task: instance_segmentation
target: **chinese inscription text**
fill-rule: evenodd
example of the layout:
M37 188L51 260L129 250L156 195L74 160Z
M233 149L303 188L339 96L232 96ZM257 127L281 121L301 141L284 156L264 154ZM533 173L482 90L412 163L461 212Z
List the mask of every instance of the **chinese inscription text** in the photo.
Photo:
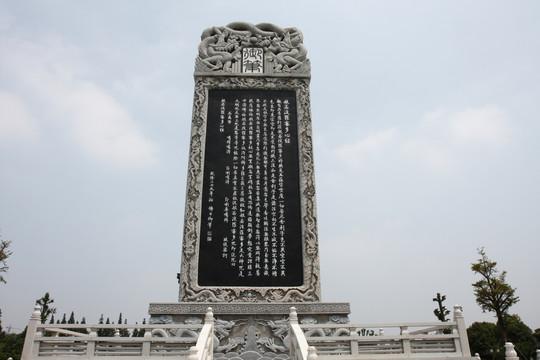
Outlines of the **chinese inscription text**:
M199 255L199 286L300 286L303 280L301 214L300 207L296 94L291 90L209 90L202 209L201 236Z

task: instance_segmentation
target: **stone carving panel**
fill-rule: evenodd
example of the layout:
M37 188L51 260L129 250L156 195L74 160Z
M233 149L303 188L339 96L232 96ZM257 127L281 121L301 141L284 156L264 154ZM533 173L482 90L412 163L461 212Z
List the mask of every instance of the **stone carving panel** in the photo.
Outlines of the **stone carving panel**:
M296 28L284 28L271 24L266 23L255 25L244 22L235 22L225 26L208 28L202 34L196 61L195 73L209 73L280 74L309 74L310 70L309 61L306 56L308 52L303 44L303 34Z

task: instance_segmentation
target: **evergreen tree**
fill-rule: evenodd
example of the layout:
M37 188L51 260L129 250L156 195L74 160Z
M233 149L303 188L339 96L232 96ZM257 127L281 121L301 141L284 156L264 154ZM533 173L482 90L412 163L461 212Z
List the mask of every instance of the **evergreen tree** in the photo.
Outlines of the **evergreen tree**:
M56 313L56 308L52 308L50 305L54 303L54 299L51 298L49 292L46 292L44 296L36 301L36 305L40 305L41 307L41 311L40 316L42 325L43 324L45 324L49 315L52 315Z
M110 329L104 329L104 335L102 336L109 337L113 337L115 332L116 331L112 328L108 328ZM111 324L111 323L108 317L105 323L107 325Z
M88 334L88 332L86 328L82 327L80 328L76 328L71 330L81 333ZM72 323L74 322L70 322L75 320L74 313L72 312L69 320L68 323ZM80 323L81 325L86 323L86 321L84 317L83 317ZM76 321L76 324L79 324L79 321Z
M135 337L144 337L145 331L145 329L135 329L133 332L132 336ZM147 324L146 323L146 321L144 318L142 324L143 325Z
M98 329L97 334L100 337L107 336L103 334L105 334L105 329L100 329L102 328ZM104 324L104 317L102 313L99 319L99 323L98 321L99 324Z
M507 332L505 322L505 316L511 306L519 301L519 297L515 295L515 288L512 288L506 281L506 270L499 274L496 268L497 262L489 260L483 248L480 248L477 253L481 256L476 263L471 264L471 270L476 274L481 275L481 279L473 284L477 304L479 305L483 312L494 312L497 319L497 325L500 331L502 345L507 339Z
M67 324L66 315L64 312L63 317L61 323L62 324Z
M445 317L450 314L450 312L443 304L443 303L446 299L446 295L442 295L442 297L440 293L437 293L437 297L432 299L434 300L433 301L438 303L438 307L434 311L435 316L442 322L446 322L450 320Z
M69 320L68 319L67 324L75 324L75 318L74 313L72 310Z
M138 337L138 331L140 330L135 327L132 332L131 336L134 337ZM136 325L138 325L137 321L135 324Z
M55 322L54 315L51 315L51 318L49 324L54 324Z
M130 335L130 333L128 329L124 328L120 328L119 331L120 336L123 337L129 337ZM122 323L122 313L119 314L118 324L121 325ZM124 320L124 324L128 323L126 322L128 321Z

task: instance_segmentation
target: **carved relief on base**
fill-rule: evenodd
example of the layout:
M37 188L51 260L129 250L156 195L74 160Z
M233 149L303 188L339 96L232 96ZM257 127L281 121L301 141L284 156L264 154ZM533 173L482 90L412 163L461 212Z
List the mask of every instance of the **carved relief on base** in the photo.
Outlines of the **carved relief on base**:
M290 348L289 322L287 316L271 315L264 315L254 315L216 317L214 327L214 358L251 360L272 359L288 359ZM346 315L320 315L299 317L300 324L346 324L350 321ZM199 324L203 322L203 317L192 316L182 317L167 315L152 316L149 324L171 324L175 323L186 324ZM318 333L306 333L307 336L337 336L347 334L347 328L341 329L317 329ZM173 330L165 330L155 329L152 336L175 337L185 336L193 334L178 333Z

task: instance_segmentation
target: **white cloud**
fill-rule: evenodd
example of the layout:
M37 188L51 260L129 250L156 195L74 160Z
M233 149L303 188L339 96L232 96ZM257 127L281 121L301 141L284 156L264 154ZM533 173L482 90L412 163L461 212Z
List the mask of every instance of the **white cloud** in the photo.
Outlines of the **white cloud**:
M339 147L334 151L337 157L348 164L353 167L357 167L361 165L367 155L380 153L381 150L395 139L397 132L397 128L389 128L391 129L383 130L368 135L368 136L352 144L346 144Z
M38 128L27 107L21 99L5 91L0 90L0 138L3 141L31 141L36 139L38 135Z
M10 69L8 76L10 81L31 95L37 107L44 106L43 115L59 124L64 136L71 138L74 145L79 147L90 157L114 166L129 167L141 167L154 164L158 159L156 146L141 133L128 110L119 103L104 89L84 78L83 74L91 64L77 60L77 50L65 45L58 39L42 39L38 42L27 42L16 39L4 38L2 52L7 55L0 59L0 66Z
M66 95L66 111L71 114L70 134L81 146L92 157L116 164L132 167L151 165L157 161L155 145L143 137L132 120L128 112L113 99L91 83L79 82L77 89Z
M449 175L454 173L458 168L458 160L455 154L449 146L442 142L425 138L415 138L405 142L403 145L403 150L405 154L419 159L428 167L434 171L442 175Z
M460 145L468 146L473 145L493 147L502 147L508 142L512 132L506 113L500 108L494 105L490 105L482 108L469 108L464 111L450 114L447 119L447 133L451 140L455 141Z
M5 30L9 28L13 23L14 21L14 17L12 13L9 10L7 6L4 2L0 2L0 30Z
M494 105L489 105L484 107L474 108L469 108L463 111L449 113L443 109L426 113L423 118L421 131L423 134L406 141L403 145L403 152L408 155L419 159L428 167L441 174L451 174L456 172L464 161L477 149L497 149L503 147L510 141L513 131L506 113L503 109Z

